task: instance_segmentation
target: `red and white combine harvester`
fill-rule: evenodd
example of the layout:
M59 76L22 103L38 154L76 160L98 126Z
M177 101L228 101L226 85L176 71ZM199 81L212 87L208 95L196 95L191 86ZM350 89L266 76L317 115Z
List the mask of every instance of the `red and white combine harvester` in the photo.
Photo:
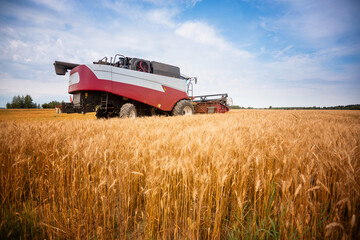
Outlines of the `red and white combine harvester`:
M57 61L54 63L56 74L61 75L65 75L68 70L70 70L69 85L68 92L73 95L73 99L71 103L63 103L62 108L62 113L83 113L96 111L96 118L123 117L133 117L147 115L163 114L168 115L190 115L196 113L224 113L229 111L229 104L230 100L227 94L220 94L201 96L193 96L193 83L198 80L194 77L188 77L180 73L179 67L158 62L135 58L130 58L116 53L114 58L107 59L106 57L92 64L83 65Z

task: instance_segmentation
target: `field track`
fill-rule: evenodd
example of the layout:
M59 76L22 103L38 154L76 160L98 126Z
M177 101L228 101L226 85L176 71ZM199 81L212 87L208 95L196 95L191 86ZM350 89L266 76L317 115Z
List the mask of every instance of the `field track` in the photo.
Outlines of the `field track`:
M55 114L55 110L0 110L0 202L0 239L12 238L19 239L200 239L340 239L360 239L360 111L302 110L233 110L225 114L197 115L186 117L148 117L133 119L96 120L94 114L81 115Z

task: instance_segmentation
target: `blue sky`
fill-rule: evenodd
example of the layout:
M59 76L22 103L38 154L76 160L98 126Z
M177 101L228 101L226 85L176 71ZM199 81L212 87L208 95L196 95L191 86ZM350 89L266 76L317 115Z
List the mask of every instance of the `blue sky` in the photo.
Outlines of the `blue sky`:
M177 65L185 75L198 76L198 84L194 86L194 95L221 93L227 92L234 99L234 104L247 107L292 106L328 106L354 104L360 103L360 1L354 0L273 0L225 0L221 1L209 0L109 0L95 1L47 0L7 1L1 0L0 8L0 107L11 101L13 96L30 94L38 104L53 100L66 101L70 98L67 92L68 76L56 76L52 64L56 60L80 63L90 63L106 56L110 57L117 53Z

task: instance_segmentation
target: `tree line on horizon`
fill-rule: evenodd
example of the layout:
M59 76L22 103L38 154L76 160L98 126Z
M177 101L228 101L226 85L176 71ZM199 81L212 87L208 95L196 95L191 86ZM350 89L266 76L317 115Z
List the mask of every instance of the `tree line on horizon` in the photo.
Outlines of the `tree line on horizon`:
M40 104L35 103L30 95L22 96L18 95L13 97L12 102L6 104L6 108L9 109L28 109L35 108L40 109L41 107L44 108L55 108L56 105L61 105L62 103L58 101L52 101L48 103L45 103L40 106Z
M35 103L30 95L23 96L17 95L19 96L14 96L11 103L7 103L6 106L7 109L23 109L36 108L40 109L41 107L44 108L55 108L55 106L63 104L61 103L63 102L56 101L54 100L48 103L45 103L40 106L40 104ZM351 105L342 105L327 107L319 107L315 106L311 107L275 107L269 106L269 108L261 108L264 109L287 110L301 110L322 109L327 109L332 110L330 109L339 110L360 110L360 104L355 104ZM252 107L245 107L237 105L232 105L234 106L230 106L230 109L255 109Z

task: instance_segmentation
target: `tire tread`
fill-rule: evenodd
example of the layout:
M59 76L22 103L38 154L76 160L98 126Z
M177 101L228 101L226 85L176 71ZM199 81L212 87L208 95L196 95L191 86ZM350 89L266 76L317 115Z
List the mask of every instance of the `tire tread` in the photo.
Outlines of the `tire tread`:
M130 103L127 103L125 104L121 107L119 117L121 118L125 118L129 117L130 113L132 109L135 109L135 106L134 105ZM135 111L136 113L136 110Z
M183 109L186 105L187 106L191 107L193 114L194 112L194 108L190 101L186 100L179 100L181 101L177 102L173 109L172 114L174 116L183 115Z

